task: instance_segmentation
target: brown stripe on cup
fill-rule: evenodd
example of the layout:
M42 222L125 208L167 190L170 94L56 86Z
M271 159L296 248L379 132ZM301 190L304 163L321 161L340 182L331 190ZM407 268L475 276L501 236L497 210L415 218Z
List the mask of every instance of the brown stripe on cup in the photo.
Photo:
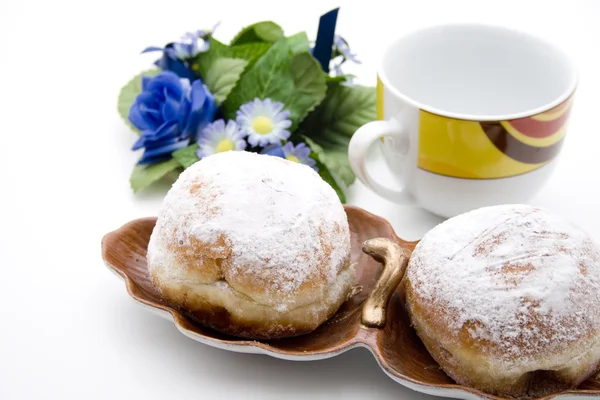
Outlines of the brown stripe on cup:
M499 150L509 157L520 162L530 164L537 164L546 162L551 160L559 153L564 141L563 137L557 142L549 146L543 147L532 146L521 141L512 136L499 122L480 122L482 128L486 135L498 150Z

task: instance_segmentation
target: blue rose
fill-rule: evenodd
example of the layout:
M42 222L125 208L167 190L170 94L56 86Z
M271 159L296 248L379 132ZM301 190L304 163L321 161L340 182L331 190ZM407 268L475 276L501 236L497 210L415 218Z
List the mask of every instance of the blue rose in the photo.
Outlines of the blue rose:
M145 164L170 159L172 152L187 146L193 141L197 140L197 133L206 127L214 118L216 110L216 104L213 96L199 79L190 84L188 79L181 78L169 71L164 71L154 77L142 77L142 91L137 97L129 112L129 121L142 132L131 150L145 149L142 157L138 164Z

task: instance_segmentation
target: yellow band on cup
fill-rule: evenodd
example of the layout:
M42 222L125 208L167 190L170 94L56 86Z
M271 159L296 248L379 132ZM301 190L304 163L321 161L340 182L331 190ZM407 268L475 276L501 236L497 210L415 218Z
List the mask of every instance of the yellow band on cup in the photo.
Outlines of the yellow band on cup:
M384 88L383 84L380 79L378 75L377 77L376 96L376 104L377 120L383 120L384 118Z
M545 118L528 117L506 121L475 121L455 119L434 114L421 110L419 126L418 167L429 172L452 177L471 179L488 179L509 177L523 174L539 168L554 159L559 153L563 143L567 126L570 104L568 99L566 106L560 105L554 109L565 108L564 112L545 112ZM551 114L555 118L548 118Z

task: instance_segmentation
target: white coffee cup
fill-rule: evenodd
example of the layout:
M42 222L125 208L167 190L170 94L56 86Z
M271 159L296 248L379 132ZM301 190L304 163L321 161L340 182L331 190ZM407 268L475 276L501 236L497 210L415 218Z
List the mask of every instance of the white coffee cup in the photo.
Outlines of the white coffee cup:
M567 56L555 46L531 35L505 28L478 24L452 24L426 28L401 37L388 47L378 70L377 99L378 120L364 125L353 135L349 147L349 157L352 168L361 182L383 197L400 204L415 203L440 216L449 217L483 206L510 203L523 203L536 194L550 176L562 145L578 79L576 69ZM381 144L386 163L401 187L398 191L379 182L368 172L365 160L370 147L377 142Z

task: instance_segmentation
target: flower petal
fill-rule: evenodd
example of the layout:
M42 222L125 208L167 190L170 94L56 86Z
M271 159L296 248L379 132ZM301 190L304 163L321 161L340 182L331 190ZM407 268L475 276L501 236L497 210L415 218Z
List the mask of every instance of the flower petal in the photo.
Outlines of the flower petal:
M195 74L188 68L187 64L177 58L177 54L173 48L173 44L168 44L164 50L163 57L156 61L155 64L165 72L170 72L175 74L180 77L189 79L191 80L196 79Z
M290 131L281 129L274 133L272 135L282 140L286 140L291 136L291 132Z
M189 98L191 103L191 111L198 111L203 107L207 97L212 96L204 86L203 82L198 79L193 82L191 86L191 90L189 94Z
M142 87L142 91L146 91L147 90L147 86L150 81L151 81L153 77L148 76L144 75L142 75L141 79Z
M291 145L291 142L287 142L283 149L280 144L273 144L268 146L263 149L260 153L261 154L269 155L278 157L283 158L286 156L284 148L289 144Z
M239 140L235 142L235 149L239 151L244 150L246 149L247 145L246 141L244 140Z
M155 140L147 140L145 145L146 149L149 149L163 147L177 142L181 140L179 137L169 136L165 136L167 137L157 139Z
M150 52L160 51L163 52L164 50L165 49L161 47L151 46L146 48L140 53L142 54Z
M163 93L159 92L146 90L142 92L137 96L135 101L137 104L144 105L148 108L158 110L162 101L164 102Z
M198 138L209 123L213 121L216 111L216 103L212 94L208 91L200 80L198 80L193 82L190 95L191 102L189 116L185 125L183 131L194 136L194 140Z
M210 144L206 144L201 146L196 150L196 155L201 159L208 156L216 153L216 151L214 147L213 148Z
M163 99L169 97L179 100L183 93L182 85L180 81L180 77L173 73L168 71L163 71L146 84L146 91L142 93L152 93Z
M276 129L279 130L284 130L290 127L291 125L291 121L289 120L282 120L284 121L277 122L276 125Z
M164 71L152 78L147 89L148 90L157 90L162 91L163 87L168 85L178 87L180 86L179 77L175 73L168 71Z
M249 117L251 115L253 108L253 104L251 103L247 103L242 105L241 105L239 110L236 113L238 117L243 116Z
M149 129L151 127L142 115L139 106L135 103L133 103L130 108L128 118L131 123L138 129L141 130Z
M199 53L203 53L209 50L210 46L210 45L209 41L205 40L203 40L197 47L195 56L196 55Z
M271 107L273 114L279 114L283 108L284 106L284 104L280 102L273 102L271 106L271 103L269 106ZM289 117L289 111L286 110L287 114L286 119L288 115ZM270 101L268 98L267 101L268 99L270 103ZM281 114L283 114L282 112Z
M294 154L294 147L293 143L288 141L289 142L286 142L282 149L284 156L287 156L291 154Z
M168 97L162 105L161 110L161 116L164 121L177 121L178 117L178 111L180 104L176 101Z
M207 103L202 111L201 115L197 123L196 130L193 132L197 132L203 129L213 120L216 113L217 108L214 99L212 100L207 100ZM192 132L191 128L189 132Z
M190 102L186 99L184 99L180 102L178 112L177 121L180 132L187 134L191 133L185 129L191 116L190 110L191 106Z
M289 110L285 110L279 113L278 113L275 119L277 121L282 121L286 120L291 116L291 112ZM288 122L289 122L291 126L291 123L288 119L287 123Z
M259 143L257 135L251 135L247 137L247 141L251 146L256 147Z
M163 139L174 138L178 137L179 133L178 127L176 121L165 121L160 127L150 134L147 135L146 138L147 141L157 141Z
M311 151L311 150L305 143L301 143L296 146L295 151L295 152L299 158L309 158Z
M164 154L169 154L188 145L189 141L183 140L184 141L179 141L160 147L149 149L144 152L144 157L153 157Z
M134 144L131 149L133 151L140 149L143 147L144 147L145 141L144 135L142 133L138 138L136 142Z
M146 154L144 154L137 164L140 165L149 164L168 160L172 158L171 154L169 153L164 153L166 154L162 154L152 157L146 156Z
M143 108L145 107L140 107L140 113L145 122L149 126L145 129L153 131L162 125L163 121L161 117L161 113L156 110L150 110Z

